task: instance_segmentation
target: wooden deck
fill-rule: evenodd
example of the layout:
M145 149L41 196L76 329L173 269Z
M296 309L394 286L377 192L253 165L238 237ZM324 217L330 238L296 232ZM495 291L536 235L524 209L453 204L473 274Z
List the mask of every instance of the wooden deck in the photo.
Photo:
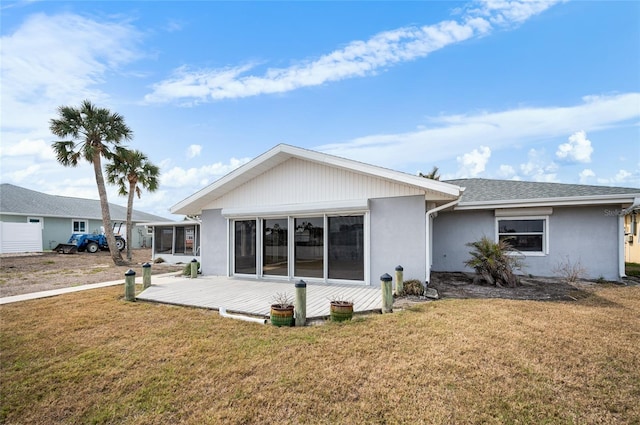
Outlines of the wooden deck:
M295 291L294 282L281 282L245 280L223 277L212 277L207 276L194 279L180 277L152 278L152 286L139 294L136 299L147 301L219 310L223 308L230 313L269 318L270 306L273 302L273 296L278 293L287 293L295 300ZM329 317L329 301L337 297L354 301L354 313L380 311L382 306L381 288L365 286L332 284L330 285L307 283L307 321Z

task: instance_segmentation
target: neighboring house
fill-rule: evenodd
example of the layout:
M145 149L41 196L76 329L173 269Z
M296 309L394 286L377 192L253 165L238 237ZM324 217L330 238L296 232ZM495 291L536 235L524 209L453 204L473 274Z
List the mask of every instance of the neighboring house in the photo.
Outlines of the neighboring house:
M50 250L60 243L66 243L72 233L92 233L102 228L102 218L100 201L96 200L50 195L9 184L1 184L0 189L0 221L6 224L13 223L39 223L42 230L42 250ZM110 211L112 222L116 224L115 231L126 237L126 207L110 204ZM132 241L126 241L134 248L139 248L143 246L151 246L151 237L141 228L134 227L132 234ZM150 222L167 221L162 217L134 210L132 218L134 226L139 223Z
M176 222L172 221L152 222L137 225L140 227L145 227L149 235L153 235L152 250L152 260L156 261L161 258L168 263L187 263L194 259L200 260L200 221L186 218L184 221Z
M587 266L589 277L617 279L624 273L622 215L613 213L631 205L640 194L640 189L631 189L521 182L506 182L476 179L441 182L287 145L278 145L172 207L173 214L197 215L201 217L201 267L203 274L262 279L376 285L384 273L392 274L396 266L403 265L405 277L429 281L431 271L463 271L469 248L465 244L486 235L498 240L505 233L518 237L520 247L527 250L526 273L551 276L553 265L569 256Z
M637 199L633 206L632 206L625 211L624 221L625 243L625 261L627 262L640 263L640 229L639 231L640 223L640 199Z

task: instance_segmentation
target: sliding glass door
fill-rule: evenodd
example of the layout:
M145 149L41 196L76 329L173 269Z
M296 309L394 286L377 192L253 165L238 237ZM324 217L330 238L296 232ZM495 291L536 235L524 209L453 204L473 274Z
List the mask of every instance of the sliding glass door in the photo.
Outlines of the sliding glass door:
M244 274L268 277L315 279L326 281L351 281L360 282L365 280L365 214L346 216L333 216L264 218L233 221L234 274Z
M362 214L357 216L350 216L328 217L329 236L328 253L328 278L333 279L356 280L364 280L364 222Z
M262 246L263 247L262 254L263 259L262 264L263 275L282 276L288 276L288 219L284 218L282 219L266 219L262 221L263 225Z
M312 218L296 218L294 221L295 231L294 246L294 256L295 260L294 271L294 275L299 277L316 278L324 278L324 217L314 217Z
M234 223L235 240L234 259L234 272L237 274L256 274L256 220L241 220Z

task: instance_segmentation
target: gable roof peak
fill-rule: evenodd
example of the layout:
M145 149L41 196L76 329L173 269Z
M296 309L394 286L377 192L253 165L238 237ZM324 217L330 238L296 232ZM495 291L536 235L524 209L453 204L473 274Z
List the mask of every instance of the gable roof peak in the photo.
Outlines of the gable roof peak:
M425 192L438 193L453 199L457 198L460 193L460 188L452 184L429 179L382 167L317 151L281 143L277 145L178 203L171 208L171 212L175 214L197 214L201 212L203 207L207 204L274 167L279 165L292 158L313 162L327 166L343 169L351 172L413 186L425 190Z

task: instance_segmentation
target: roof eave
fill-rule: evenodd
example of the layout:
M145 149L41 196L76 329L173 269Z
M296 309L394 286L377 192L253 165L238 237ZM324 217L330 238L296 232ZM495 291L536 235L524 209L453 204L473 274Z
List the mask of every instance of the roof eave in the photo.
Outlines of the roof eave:
M604 195L554 198L526 199L462 202L455 207L455 210L471 210L484 209L507 208L537 207L544 206L583 206L592 205L631 204L640 194L615 194L611 195Z

